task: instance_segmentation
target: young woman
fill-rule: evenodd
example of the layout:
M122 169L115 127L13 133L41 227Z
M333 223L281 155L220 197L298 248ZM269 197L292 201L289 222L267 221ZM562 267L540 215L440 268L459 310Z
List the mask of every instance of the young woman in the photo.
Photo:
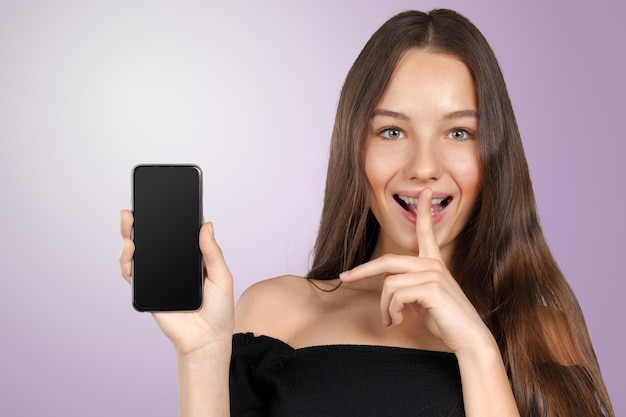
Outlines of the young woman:
M206 270L204 305L198 312L153 314L177 350L181 416L336 416L351 415L436 416L444 415L491 416L614 416L578 303L550 253L539 226L529 174L511 105L497 61L483 36L466 18L446 9L428 13L404 12L390 19L371 38L349 72L340 96L332 140L323 212L311 269L306 278L285 276L257 283L242 295L235 311L231 276L208 222L199 233ZM124 278L130 280L132 213L122 211L124 245L120 260Z

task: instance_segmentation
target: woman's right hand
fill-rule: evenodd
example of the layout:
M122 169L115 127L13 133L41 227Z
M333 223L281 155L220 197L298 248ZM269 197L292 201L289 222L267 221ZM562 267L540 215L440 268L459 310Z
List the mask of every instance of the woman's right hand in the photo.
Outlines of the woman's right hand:
M232 276L227 266L221 250L214 238L213 227L212 223L206 223L200 228L199 243L203 258L204 268L203 303L199 310L187 312L156 312L152 313L158 324L167 337L172 341L178 355L187 355L215 346L230 347L234 325L234 301ZM133 223L133 214L125 209L121 213L121 233L124 241L122 250L119 257L122 275L125 280L130 283L131 277L131 265L134 252L134 244L130 237Z

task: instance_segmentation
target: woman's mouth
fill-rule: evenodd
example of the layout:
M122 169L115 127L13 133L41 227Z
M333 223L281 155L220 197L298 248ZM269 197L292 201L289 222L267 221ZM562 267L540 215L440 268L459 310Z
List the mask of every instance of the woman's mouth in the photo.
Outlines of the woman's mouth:
M417 214L417 209L418 199L414 197L410 197L397 194L394 194L393 198L397 201L404 210ZM435 215L439 213L445 209L449 205L452 200L452 196L448 196L440 198L433 198L431 208L431 215Z

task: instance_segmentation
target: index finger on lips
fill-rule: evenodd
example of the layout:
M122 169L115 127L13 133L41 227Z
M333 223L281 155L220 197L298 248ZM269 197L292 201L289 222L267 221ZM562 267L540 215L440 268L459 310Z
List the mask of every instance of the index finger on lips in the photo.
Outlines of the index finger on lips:
M434 233L433 226L432 216L431 212L432 208L432 188L427 188L420 193L418 201L416 224L416 234L418 245L419 257L426 258L440 259L441 255L439 247Z

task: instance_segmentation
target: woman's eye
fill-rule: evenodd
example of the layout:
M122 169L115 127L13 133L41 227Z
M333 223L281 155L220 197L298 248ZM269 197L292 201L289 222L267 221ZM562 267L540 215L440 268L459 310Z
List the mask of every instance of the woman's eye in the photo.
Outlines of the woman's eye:
M457 141L464 141L473 138L473 134L467 130L463 129L453 129L449 134L449 136L453 139Z
M381 134L383 138L388 139L399 139L404 137L404 136L401 130L394 128L386 128L381 131Z

